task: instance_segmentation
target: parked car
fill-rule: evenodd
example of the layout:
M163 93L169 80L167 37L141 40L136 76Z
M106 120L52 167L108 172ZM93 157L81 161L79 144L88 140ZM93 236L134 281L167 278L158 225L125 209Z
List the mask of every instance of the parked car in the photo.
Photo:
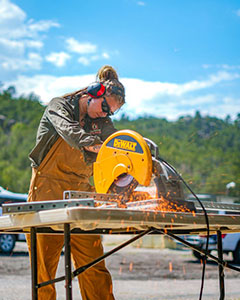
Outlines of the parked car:
M25 242L25 235L23 234L9 234L3 233L5 234L0 234L0 252L8 254L12 253L13 250L15 246L16 241L21 241ZM0 217L2 214L2 204L11 203L13 203L26 202L28 194L15 193L11 192L0 187Z
M222 234L222 243L223 253L227 254L232 253L234 262L238 264L240 264L240 233L231 233L227 234ZM184 239L193 245L200 247L201 249L205 249L206 247L206 237L202 236L197 236L193 235L191 236L185 236ZM209 244L208 248L209 252L214 251L212 250L217 250L217 235L211 235L209 238ZM193 255L198 259L202 259L202 255L198 252L194 250L192 250Z

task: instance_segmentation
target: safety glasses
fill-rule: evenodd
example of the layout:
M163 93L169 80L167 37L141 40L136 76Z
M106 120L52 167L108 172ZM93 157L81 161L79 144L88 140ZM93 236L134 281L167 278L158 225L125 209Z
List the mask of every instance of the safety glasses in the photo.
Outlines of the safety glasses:
M113 113L110 108L108 103L107 102L105 97L103 97L104 101L103 99L101 106L102 106L102 110L105 114L106 112L108 117L109 116L114 115L114 111Z

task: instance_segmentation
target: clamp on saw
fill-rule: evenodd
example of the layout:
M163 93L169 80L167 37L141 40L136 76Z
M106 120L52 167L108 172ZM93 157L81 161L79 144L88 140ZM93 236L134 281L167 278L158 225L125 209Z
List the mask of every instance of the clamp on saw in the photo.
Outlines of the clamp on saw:
M155 183L156 187L156 198L164 200L166 205L174 209L194 211L194 207L193 203L185 200L181 181L177 174L170 168L168 164L159 158L158 148L156 144L152 141L131 130L120 130L108 137L101 147L94 165L93 175L95 188L97 193L107 194L109 193L117 195L125 202L150 199L152 198L148 193L135 191L135 188L139 185L147 187Z

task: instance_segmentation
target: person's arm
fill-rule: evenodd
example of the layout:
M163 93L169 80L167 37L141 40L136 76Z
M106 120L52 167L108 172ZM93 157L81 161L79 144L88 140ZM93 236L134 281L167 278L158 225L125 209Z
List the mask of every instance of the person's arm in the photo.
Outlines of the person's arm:
M108 118L105 118L103 124L102 123L101 136L101 140L104 141L112 134L116 132L117 130L114 126L114 125L110 117L106 117Z
M109 118L102 118L101 131L101 136L100 136L102 141L106 140L108 136L109 136L115 132L117 131L113 124L112 120L108 117ZM88 146L84 147L84 149L91 152L98 153L102 145L103 144L97 144L93 146Z
M59 135L71 146L78 149L82 147L97 145L101 145L101 141L99 137L86 132L80 125L78 121L74 119L74 113L71 106L67 102L64 98L53 98L49 104L46 111L46 116L53 126Z
M103 144L95 144L97 145L89 146L85 146L84 149L91 152L98 153L102 145Z

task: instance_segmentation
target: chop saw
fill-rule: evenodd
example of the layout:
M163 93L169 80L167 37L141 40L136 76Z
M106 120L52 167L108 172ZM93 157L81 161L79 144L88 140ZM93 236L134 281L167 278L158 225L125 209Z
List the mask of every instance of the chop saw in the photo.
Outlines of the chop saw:
M93 172L94 176L94 184L97 193L104 194L111 194L116 196L122 200L122 204L137 200L140 201L153 198L161 200L161 204L174 210L194 210L193 202L184 201L184 196L182 182L176 173L167 163L160 159L157 145L152 141L131 130L120 130L108 137L103 144L99 152L95 163ZM155 185L156 194L152 196L148 193L135 190L139 185L146 187Z

